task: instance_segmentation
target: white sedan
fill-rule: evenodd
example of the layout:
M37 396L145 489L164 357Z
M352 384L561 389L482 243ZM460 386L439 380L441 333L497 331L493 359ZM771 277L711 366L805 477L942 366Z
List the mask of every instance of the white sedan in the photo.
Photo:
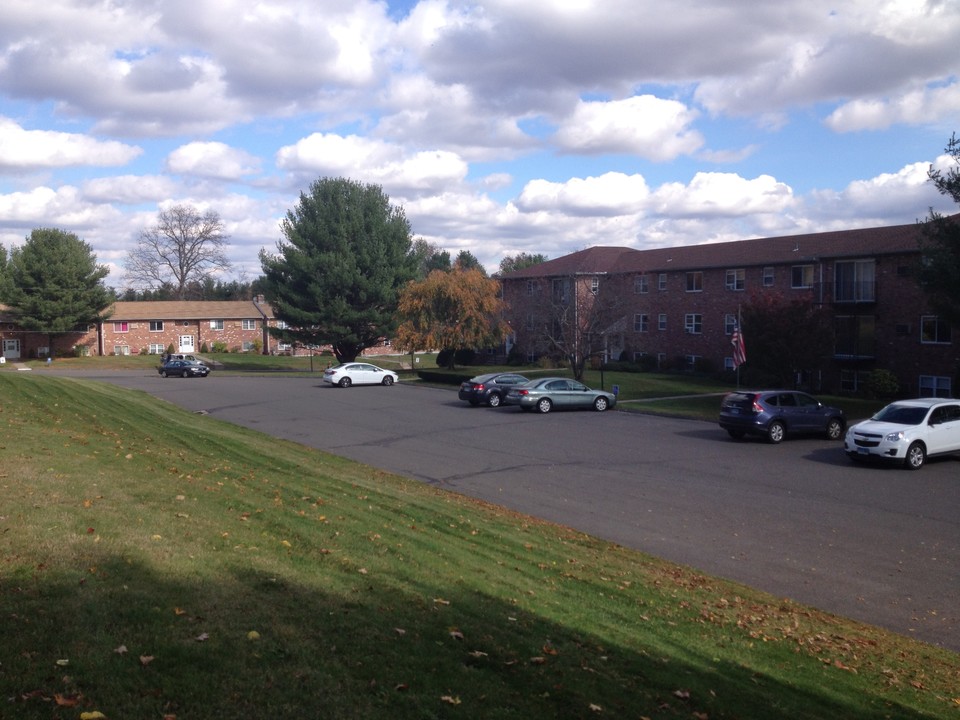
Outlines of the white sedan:
M925 459L929 456L960 452L960 400L937 398L923 398L895 402L888 405L870 419L850 426L845 437L845 451L852 460L875 458L901 462L909 469L916 470L923 466Z
M378 367L369 363L353 362L326 369L323 376L324 382L344 388L354 385L368 384L389 386L398 380L398 376L395 372Z

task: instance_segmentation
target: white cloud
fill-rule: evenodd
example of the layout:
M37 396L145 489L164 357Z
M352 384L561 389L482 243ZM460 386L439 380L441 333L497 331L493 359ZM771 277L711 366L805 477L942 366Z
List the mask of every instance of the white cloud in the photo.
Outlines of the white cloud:
M27 130L9 118L0 117L0 169L18 170L44 168L59 168L73 166L95 166L100 167L126 165L142 153L141 148L114 141L100 141L86 135L42 130Z
M909 91L892 98L860 98L841 105L826 118L826 125L837 132L848 132L864 130L882 130L899 123L913 125L937 123L940 119L960 116L960 82L954 81L944 86L923 88Z
M696 174L690 184L685 186L679 183L666 183L653 193L652 204L661 216L688 217L746 216L758 214L783 213L795 203L791 187L766 174L750 180L730 173L701 173Z
M628 176L621 173L608 173L602 176L583 179L575 178L565 183L555 183L542 180L533 180L525 186L516 204L524 212L544 210L566 214L587 216L591 215L600 216L627 215L641 212L648 199L649 191L645 179L639 175Z
M118 203L130 205L136 205L148 202L157 202L175 194L178 186L168 177L157 175L147 176L123 175L91 179L81 183L82 196L86 201L101 203Z
M642 95L623 100L606 102L579 102L571 116L565 119L553 139L564 150L579 153L627 153L657 161L666 161L696 151L704 142L701 134L688 128L698 115L678 101L660 99L650 95Z
M258 172L260 168L260 160L243 150L218 142L193 142L182 146L171 152L167 159L167 169L171 172L183 175L193 175L209 178L227 180L236 180Z

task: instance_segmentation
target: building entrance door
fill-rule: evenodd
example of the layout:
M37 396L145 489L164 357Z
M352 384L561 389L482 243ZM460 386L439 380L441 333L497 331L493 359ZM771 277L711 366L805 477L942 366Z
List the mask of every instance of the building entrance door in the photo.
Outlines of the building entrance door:
M190 335L181 335L179 338L179 353L193 353L195 349L194 336Z
M21 354L21 347L19 339L3 339L2 356L8 359L19 359Z

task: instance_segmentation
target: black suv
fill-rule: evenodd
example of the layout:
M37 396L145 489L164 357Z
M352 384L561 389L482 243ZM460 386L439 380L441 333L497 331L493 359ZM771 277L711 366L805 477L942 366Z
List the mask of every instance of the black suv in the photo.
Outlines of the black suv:
M733 439L741 439L748 434L763 436L773 443L780 443L787 434L813 433L825 435L828 439L837 440L842 437L846 426L845 416L841 409L824 405L807 393L789 390L766 390L762 391L738 391L727 394L721 404L719 423Z

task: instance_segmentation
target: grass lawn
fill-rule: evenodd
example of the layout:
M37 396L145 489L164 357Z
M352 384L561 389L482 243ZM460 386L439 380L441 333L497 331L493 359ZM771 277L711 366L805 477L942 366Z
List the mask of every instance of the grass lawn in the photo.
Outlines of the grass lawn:
M670 564L577 532L179 409L140 393L96 382L2 371L0 394L0 717L33 718L476 718L956 718L960 712L960 655Z

